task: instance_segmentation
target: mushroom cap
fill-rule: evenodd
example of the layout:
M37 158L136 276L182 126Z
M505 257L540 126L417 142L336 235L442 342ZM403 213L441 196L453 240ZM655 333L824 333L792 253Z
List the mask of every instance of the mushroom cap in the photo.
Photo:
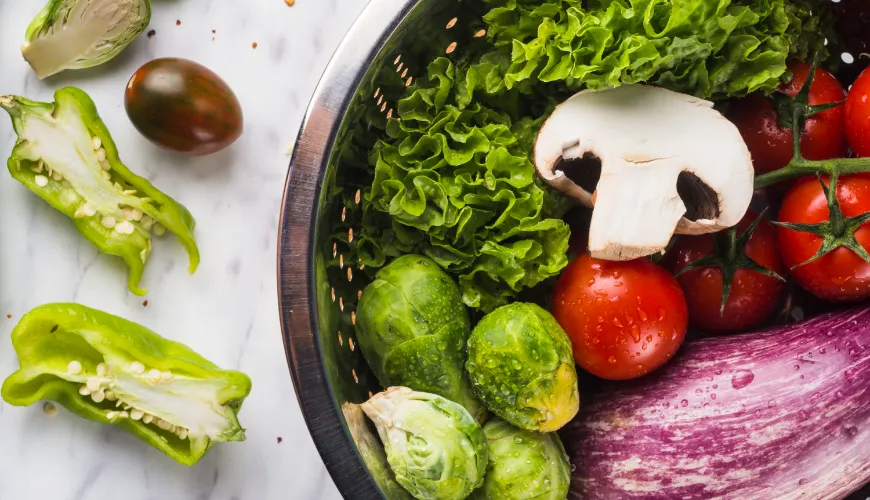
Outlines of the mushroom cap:
M754 171L749 151L737 128L716 110L711 102L658 87L637 84L601 90L581 91L559 105L541 129L535 144L535 162L539 175L551 186L593 210L588 248L593 257L615 260L627 260L663 251L673 234L700 234L714 232L738 224L748 208L754 189ZM589 192L566 175L569 165L561 166L559 161L579 159L590 156L600 159L601 172L594 192Z

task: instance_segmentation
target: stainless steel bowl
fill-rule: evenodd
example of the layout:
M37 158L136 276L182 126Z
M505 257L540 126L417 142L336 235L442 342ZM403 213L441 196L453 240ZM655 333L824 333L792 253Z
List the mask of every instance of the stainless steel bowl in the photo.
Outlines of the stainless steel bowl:
M470 44L479 43L482 26L479 16L469 15L469 2L457 0L372 0L343 40L321 79L302 124L288 174L279 239L279 294L285 347L297 396L316 446L337 487L346 498L361 499L391 498L381 487L382 451L360 414L350 412L345 403L361 403L380 389L355 343L354 311L358 294L369 281L365 270L356 262L354 232L359 235L359 193L372 181L363 148L382 127L405 87L425 71L427 63L440 55L457 53ZM849 499L867 499L870 490L867 486ZM455 18L462 2L464 18ZM843 70L855 73L856 64Z

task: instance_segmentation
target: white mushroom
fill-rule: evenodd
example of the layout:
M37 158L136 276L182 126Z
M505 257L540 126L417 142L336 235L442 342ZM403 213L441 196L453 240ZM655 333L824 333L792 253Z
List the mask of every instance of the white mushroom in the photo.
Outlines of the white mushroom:
M614 89L582 91L558 106L541 129L535 144L535 162L539 175L551 186L593 210L589 236L589 251L593 257L611 260L629 260L663 251L673 234L700 234L714 232L737 224L748 209L753 192L754 172L749 151L736 127L715 110L711 102L653 86L625 85ZM595 181L600 164L600 177Z

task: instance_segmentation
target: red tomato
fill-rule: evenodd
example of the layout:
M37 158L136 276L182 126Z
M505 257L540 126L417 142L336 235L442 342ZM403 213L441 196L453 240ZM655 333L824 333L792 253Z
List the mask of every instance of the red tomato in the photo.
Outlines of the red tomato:
M870 265L850 249L839 247L809 264L800 265L815 255L822 245L823 237L778 226L777 231L778 244L784 264L791 269L791 274L797 283L815 296L828 301L845 302L862 300L870 298ZM830 213L823 190L817 178L803 178L787 194L780 209L778 220L783 222L812 224L829 221ZM836 194L842 211L847 218L870 212L870 175L860 174L838 178ZM855 239L865 250L870 248L870 226L864 224L854 232ZM824 178L825 185L829 185L829 178Z
M865 70L852 85L845 106L845 114L846 132L849 143L854 153L860 157L870 157L870 70Z
M780 302L786 289L785 282L746 268L739 268L735 271L723 315L721 311L723 274L720 267L705 267L684 273L677 279L685 294L688 306L690 324L699 330L710 333L730 333L748 330L759 325L772 314ZM743 250L744 255L759 265L785 277L785 270L777 249L775 228L768 220L761 220ZM723 235L681 236L661 264L667 269L676 274L689 264L709 255L716 254L715 238ZM737 235L742 235L759 214L749 212L737 226Z
M780 126L777 122L777 113L772 103L760 94L753 94L736 102L729 112L729 117L739 130L751 154L756 174L763 174L786 166L793 157L793 145L792 130ZM817 160L845 157L848 151L844 128L844 110L842 105L807 119L801 137L801 153L806 159ZM815 74L808 101L810 105L838 102L846 99L846 93L842 86L830 72L819 68ZM804 62L788 65L794 76L789 84L781 86L778 90L790 96L796 96L806 80L810 66Z
M575 361L585 370L601 378L612 380L624 380L640 377L664 365L676 352L684 341L688 322L685 298L675 278L663 269L646 259L618 262L599 260L584 254L570 264L561 275L554 291L552 311L554 316L572 340Z

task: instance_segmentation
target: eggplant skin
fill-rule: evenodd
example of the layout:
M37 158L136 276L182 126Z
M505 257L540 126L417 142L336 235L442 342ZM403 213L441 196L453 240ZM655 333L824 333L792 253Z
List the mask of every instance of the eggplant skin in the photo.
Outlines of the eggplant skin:
M758 332L689 342L668 366L649 376L629 383L607 384L589 395L578 416L560 432L575 468L569 498L598 499L804 499L819 500L844 498L870 480L870 308L862 307L827 314L798 324L781 326Z

